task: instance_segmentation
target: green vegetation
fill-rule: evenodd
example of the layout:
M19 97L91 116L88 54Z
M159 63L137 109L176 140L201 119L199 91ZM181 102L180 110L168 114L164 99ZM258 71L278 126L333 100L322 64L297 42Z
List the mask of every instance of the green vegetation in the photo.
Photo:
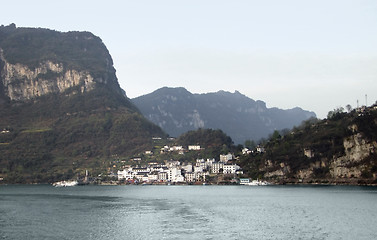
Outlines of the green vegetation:
M112 60L106 48L100 38L88 32L73 32L63 33L46 29L38 28L17 28L13 25L0 27L0 45L3 50L4 57L12 64L20 63L28 66L32 69L39 66L40 63L48 60L57 63L63 63L65 68L70 69L85 70L90 72L94 75L100 75L105 74L109 66L112 66Z
M265 150L247 155L241 155L242 145L234 146L232 139L221 130L203 129L187 132L174 141L166 139L167 135L158 127L144 118L136 107L123 95L116 78L110 55L101 40L90 33L74 32L64 33L43 29L17 28L13 25L0 27L0 47L6 60L14 64L19 63L35 68L45 61L51 61L63 65L64 71L72 69L90 72L97 80L94 90L82 93L79 86L72 87L60 94L52 93L27 101L12 101L4 95L4 86L0 80L0 177L7 183L45 183L82 176L87 168L94 176L115 171L124 163L139 164L139 162L129 160L136 157L142 158L142 163L154 161L161 162L172 159L190 163L198 158L218 158L220 154L235 153L238 157L237 163L244 169L245 175L254 178L262 178L268 173L278 170L284 171L282 178L295 178L299 171L314 166L311 177L315 180L329 179L331 170L328 163L350 151L344 148L344 139L356 134L365 141L375 142L377 138L377 111L373 108L353 110L347 105L348 114L341 108L330 111L327 119L320 121L314 118L305 121L299 126L289 130L275 131L267 139L263 139L259 142ZM361 167L361 178L374 179L377 173L377 155L373 147L368 157L345 167ZM181 145L186 148L190 145L200 145L203 150L186 152L183 156L175 152L160 153L161 148L167 145ZM57 73L51 72L40 74L37 78L55 78ZM255 151L256 142L249 140L244 144ZM153 155L144 154L146 150L154 151ZM4 62L0 61L0 70Z
M15 183L50 182L75 177L84 173L86 168L94 174L107 173L114 159L128 158L153 146L152 136L167 137L161 129L144 118L137 109L124 95L118 84L110 55L101 40L89 32L75 32L63 33L46 29L17 28L13 25L0 27L0 48L5 59L12 64L20 63L32 69L47 61L62 64L64 71L75 69L79 71L89 72L96 80L95 89L82 93L81 86L71 87L61 94L51 93L28 101L20 102L11 101L3 93L4 86L0 80L0 130L8 129L0 134L0 177L4 177L4 182ZM41 78L54 80L60 73L49 72L37 75L37 80ZM4 64L0 60L0 67Z
M332 160L345 155L347 149L344 149L343 140L355 134L360 134L367 142L372 142L377 140L377 111L373 108L368 108L360 112L354 110L349 113L344 113L342 108L329 112L329 118L321 121L313 118L303 122L300 126L296 127L289 132L280 133L276 130L264 144L265 153L255 153L248 155L240 156L240 164L248 175L253 178L260 178L268 171L274 171L282 168L282 163L290 168L284 175L284 179L293 179L300 170L309 168L314 165L312 179L331 179L329 165ZM362 175L363 177L372 178L377 172L377 160L376 155L372 152L368 158L360 161L355 166L365 164L365 169ZM310 150L312 156L305 155L305 150ZM270 166L266 167L266 162L270 162Z

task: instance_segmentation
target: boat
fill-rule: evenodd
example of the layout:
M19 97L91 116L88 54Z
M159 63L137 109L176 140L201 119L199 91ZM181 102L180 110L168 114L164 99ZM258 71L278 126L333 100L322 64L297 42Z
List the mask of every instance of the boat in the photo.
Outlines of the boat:
M257 179L258 180L254 180L248 183L244 183L241 185L256 186L263 186L270 185L270 183L266 181L261 181Z
M68 181L61 181L53 183L53 186L56 187L70 187L78 185L78 181L74 180L70 180Z

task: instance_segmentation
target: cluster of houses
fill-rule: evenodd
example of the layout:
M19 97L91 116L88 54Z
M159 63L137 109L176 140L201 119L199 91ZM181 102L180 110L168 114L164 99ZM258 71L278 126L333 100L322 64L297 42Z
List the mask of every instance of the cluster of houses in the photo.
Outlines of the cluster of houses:
M124 166L124 169L117 171L118 180L133 183L184 183L205 182L209 175L226 174L238 175L243 174L242 168L232 162L234 156L230 153L226 155L220 155L220 158L219 162L214 159L197 159L195 164L187 163L181 164L180 161L168 160L161 164L154 162L149 163L147 166L135 166L137 167L129 166Z

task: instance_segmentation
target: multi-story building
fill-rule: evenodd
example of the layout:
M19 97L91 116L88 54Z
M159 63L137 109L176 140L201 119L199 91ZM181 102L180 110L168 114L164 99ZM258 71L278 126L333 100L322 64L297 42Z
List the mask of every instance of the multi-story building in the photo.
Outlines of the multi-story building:
M236 171L240 169L240 167L238 165L234 164L224 164L223 169L223 174L236 174Z
M222 162L226 163L231 160L233 159L233 155L230 153L229 153L225 155L220 155L220 162Z
M222 162L217 162L212 164L211 173L218 174L223 172L224 167L224 163Z

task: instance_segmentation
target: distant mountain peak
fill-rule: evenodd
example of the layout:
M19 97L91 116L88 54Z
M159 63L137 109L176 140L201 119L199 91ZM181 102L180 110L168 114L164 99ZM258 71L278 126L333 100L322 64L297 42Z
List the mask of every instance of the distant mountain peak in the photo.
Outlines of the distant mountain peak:
M233 93L227 91L221 90L217 92L198 94L192 94L184 88L168 88L164 87L144 96L132 99L134 103L147 118L162 128L172 136L177 137L183 133L190 130L195 130L200 127L204 128L221 129L237 143L244 143L244 141L249 139L258 140L263 137L267 137L272 132L277 129L291 128L296 125L299 125L302 121L315 116L313 112L306 111L299 108L292 110L283 110L276 108L267 108L265 102L251 99L237 91Z

